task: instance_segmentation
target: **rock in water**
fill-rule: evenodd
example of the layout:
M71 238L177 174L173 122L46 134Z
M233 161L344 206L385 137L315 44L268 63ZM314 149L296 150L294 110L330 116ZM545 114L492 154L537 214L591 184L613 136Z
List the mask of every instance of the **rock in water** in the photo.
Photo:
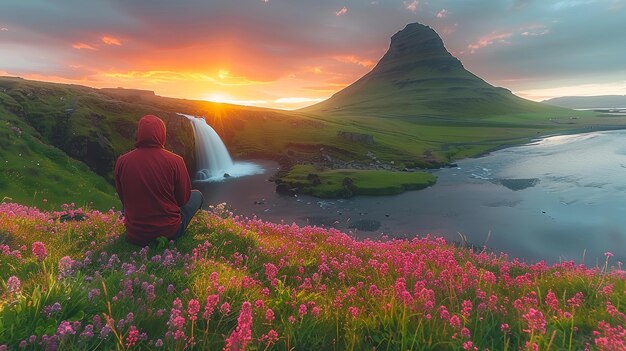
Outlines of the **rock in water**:
M295 196L297 192L296 193L296 189L292 188L289 184L285 183L278 183L276 187L276 192L281 195Z
M309 180L310 181L312 185L316 186L321 184L321 180L318 174L310 173L307 175L307 180Z

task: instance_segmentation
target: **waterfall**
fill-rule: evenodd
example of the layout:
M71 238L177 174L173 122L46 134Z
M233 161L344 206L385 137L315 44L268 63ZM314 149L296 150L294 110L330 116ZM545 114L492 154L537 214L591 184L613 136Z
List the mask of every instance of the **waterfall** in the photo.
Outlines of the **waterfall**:
M196 150L196 159L198 172L196 174L196 181L221 181L228 177L239 177L249 175L262 173L263 169L259 166L250 162L233 162L233 161L225 145L217 133L211 126L207 124L204 118L189 115L181 114L190 120L194 131Z

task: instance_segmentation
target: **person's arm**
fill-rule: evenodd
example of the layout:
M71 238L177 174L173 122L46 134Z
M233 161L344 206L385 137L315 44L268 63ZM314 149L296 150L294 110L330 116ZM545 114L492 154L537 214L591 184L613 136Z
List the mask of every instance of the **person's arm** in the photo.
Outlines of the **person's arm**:
M191 193L191 181L184 161L181 157L177 163L177 168L175 183L175 196L179 207L184 206L189 201Z

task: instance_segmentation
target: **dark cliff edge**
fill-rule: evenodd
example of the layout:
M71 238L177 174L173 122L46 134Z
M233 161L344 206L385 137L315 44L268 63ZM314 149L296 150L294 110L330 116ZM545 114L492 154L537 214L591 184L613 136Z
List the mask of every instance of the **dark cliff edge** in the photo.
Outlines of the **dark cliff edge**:
M165 148L181 156L184 160L191 178L193 179L197 171L196 153L195 144L195 136L193 127L190 121L185 117L175 113L167 113L160 116L163 119L166 126L167 136Z

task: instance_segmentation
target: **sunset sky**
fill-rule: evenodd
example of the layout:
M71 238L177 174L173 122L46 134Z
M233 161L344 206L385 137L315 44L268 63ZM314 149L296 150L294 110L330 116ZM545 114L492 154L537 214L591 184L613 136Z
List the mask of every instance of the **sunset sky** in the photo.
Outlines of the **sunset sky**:
M325 99L371 70L388 48L390 37L409 23L418 22L431 26L441 35L448 50L461 60L467 69L494 85L506 87L522 97L538 100L565 95L626 94L626 0L583 0L561 1L529 0L359 0L185 0L175 1L153 0L0 0L0 75L19 76L30 79L79 84L95 87L122 87L154 90L158 95L290 109L302 107Z

